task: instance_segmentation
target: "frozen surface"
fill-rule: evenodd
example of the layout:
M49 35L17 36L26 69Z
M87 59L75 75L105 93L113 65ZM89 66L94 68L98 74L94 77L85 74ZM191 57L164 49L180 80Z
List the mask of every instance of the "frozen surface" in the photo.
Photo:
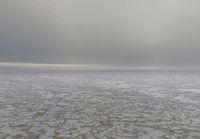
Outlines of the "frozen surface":
M72 139L134 139L200 139L200 72L196 71L180 71L176 70L172 71L162 70L86 70L77 70L34 68L26 68L0 67L0 139L63 139L67 138Z

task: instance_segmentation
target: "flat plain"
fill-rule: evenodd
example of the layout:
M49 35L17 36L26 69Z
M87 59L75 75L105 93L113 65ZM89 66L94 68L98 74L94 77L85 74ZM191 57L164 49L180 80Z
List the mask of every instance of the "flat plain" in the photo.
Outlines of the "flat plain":
M188 139L200 139L200 71L196 70L126 70L109 69L107 70L89 69L66 69L42 68L4 67L0 67L0 139L93 139Z

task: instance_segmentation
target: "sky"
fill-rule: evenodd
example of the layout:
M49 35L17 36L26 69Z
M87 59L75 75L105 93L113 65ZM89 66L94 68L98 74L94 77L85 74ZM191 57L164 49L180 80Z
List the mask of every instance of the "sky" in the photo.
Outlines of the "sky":
M0 0L0 62L33 63L62 64L85 64L106 65L129 66L200 66L200 0L14 0Z

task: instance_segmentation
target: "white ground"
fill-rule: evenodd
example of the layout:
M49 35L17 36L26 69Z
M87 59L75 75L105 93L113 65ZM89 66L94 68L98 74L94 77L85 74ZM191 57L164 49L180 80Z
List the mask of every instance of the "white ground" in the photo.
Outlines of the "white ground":
M194 71L161 71L157 70L153 71L137 70L130 71L120 70L78 70L34 69L29 68L25 69L9 67L11 68L0 67L0 139L52 139L63 139L67 138L72 139L130 139L134 138L141 139L200 139L200 72Z

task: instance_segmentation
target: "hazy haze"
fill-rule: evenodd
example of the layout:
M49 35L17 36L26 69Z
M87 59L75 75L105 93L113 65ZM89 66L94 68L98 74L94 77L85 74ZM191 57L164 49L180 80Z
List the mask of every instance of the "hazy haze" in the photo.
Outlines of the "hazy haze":
M20 0L16 1L10 0L0 0L0 62L16 62L39 63L84 64L124 65L132 66L167 65L178 66L176 65L196 66L200 66L200 1L198 0L108 0Z

